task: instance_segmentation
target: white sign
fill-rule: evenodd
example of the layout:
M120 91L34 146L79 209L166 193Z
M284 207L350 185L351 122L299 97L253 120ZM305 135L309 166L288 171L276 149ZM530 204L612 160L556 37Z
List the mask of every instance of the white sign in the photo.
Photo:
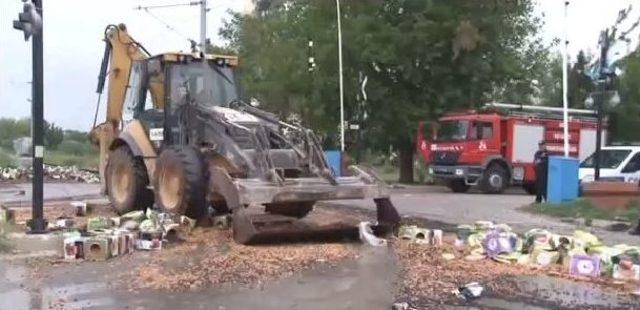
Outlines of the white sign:
M43 158L44 150L44 146L40 145L36 145L34 149L34 154L35 158Z
M149 130L150 140L152 141L163 141L163 128L153 128Z

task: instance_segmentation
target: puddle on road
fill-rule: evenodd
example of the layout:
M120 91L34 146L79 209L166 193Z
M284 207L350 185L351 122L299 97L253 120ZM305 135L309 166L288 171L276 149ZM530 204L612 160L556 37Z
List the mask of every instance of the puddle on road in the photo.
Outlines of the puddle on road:
M0 309L4 310L5 309L13 309L18 310L27 309L31 309L31 305L30 300L31 298L30 293L22 289L15 289L4 292L0 292Z
M24 267L20 266L6 266L3 268L4 277L5 281L9 282L10 283L15 283L20 282L20 281L25 279L26 274L26 270Z
M0 262L0 271L3 275L0 279L0 310L9 309L15 309L19 310L26 309L31 309L31 295L21 284L22 281L26 280L27 270L21 266L15 266L4 262Z
M583 282L577 282L565 279L541 275L537 276L520 276L509 279L510 284L517 288L516 291L521 292L521 296L489 296L477 300L475 304L482 307L502 309L545 309L568 308L579 308L583 306L591 307L616 309L621 308L627 309L635 306L640 300L628 295L618 294L614 291L610 290L605 290L594 284Z

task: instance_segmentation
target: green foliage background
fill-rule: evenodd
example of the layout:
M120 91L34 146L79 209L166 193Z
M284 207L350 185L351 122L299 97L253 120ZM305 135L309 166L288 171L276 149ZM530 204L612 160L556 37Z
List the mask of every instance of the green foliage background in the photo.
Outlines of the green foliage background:
M411 180L413 144L417 122L435 118L447 111L463 108L473 108L489 100L526 102L534 93L533 79L541 80L548 67L548 47L543 45L538 35L541 23L533 14L534 2L529 0L517 1L424 0L342 0L342 16L346 120L360 124L360 143L355 143L355 133L349 132L349 149L374 149L387 152L390 146L400 153L401 181ZM336 14L335 1L298 0L294 1L259 1L257 13L250 15L236 15L220 33L231 42L229 48L239 53L244 86L247 93L263 102L268 110L279 112L284 119L295 113L304 124L317 130L324 138L325 148L337 147L339 116ZM311 73L307 65L308 50L307 43L310 39L314 41L313 56L317 65ZM365 101L361 87L365 76L367 80Z

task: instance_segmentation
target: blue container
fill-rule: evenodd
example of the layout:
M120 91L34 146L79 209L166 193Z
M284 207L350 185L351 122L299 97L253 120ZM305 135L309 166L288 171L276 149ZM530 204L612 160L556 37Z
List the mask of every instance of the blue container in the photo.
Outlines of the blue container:
M336 176L342 176L342 156L340 151L335 150L331 150L329 151L325 151L325 158L326 158L330 168L331 168Z
M578 180L579 159L571 158L560 156L549 156L548 174L547 195L547 202L556 204L564 202L569 202L575 200L578 196L579 178Z

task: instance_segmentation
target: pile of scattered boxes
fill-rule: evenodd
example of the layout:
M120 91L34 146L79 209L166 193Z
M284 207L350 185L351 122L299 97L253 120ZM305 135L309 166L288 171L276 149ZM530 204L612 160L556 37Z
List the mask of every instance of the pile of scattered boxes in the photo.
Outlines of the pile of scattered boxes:
M74 166L68 167L60 166L44 165L43 170L44 168L43 174L45 179L50 180L73 181L87 183L99 183L100 181L98 174L94 172L79 169ZM32 173L31 167L26 168L0 167L0 181L22 181L31 179Z
M86 230L82 232L75 230L63 232L63 249L65 259L70 260L84 259L95 261L103 261L113 257L129 254L136 250L161 250L164 240L172 241L183 239L195 225L195 221L185 216L176 216L166 213L160 213L150 209L146 211L134 211L115 218L95 217L88 219ZM56 222L56 227L70 227L66 219L61 219ZM79 213L86 212L81 203L73 203Z
M443 231L439 229L433 229L433 230L421 228L415 225L408 225L400 227L398 235L401 239L408 240L417 243L422 244L426 244L436 246L441 246L443 237Z
M543 229L532 229L526 232L522 238L513 232L509 226L504 224L495 224L485 221L480 221L472 225L459 225L457 229L457 237L456 246L465 248L470 254L464 258L469 261L490 258L499 262L538 266L543 267L558 264L563 266L571 275L594 277L606 275L618 280L633 281L640 281L640 247L621 244L613 246L606 246L593 234L578 230L571 235L558 235Z

